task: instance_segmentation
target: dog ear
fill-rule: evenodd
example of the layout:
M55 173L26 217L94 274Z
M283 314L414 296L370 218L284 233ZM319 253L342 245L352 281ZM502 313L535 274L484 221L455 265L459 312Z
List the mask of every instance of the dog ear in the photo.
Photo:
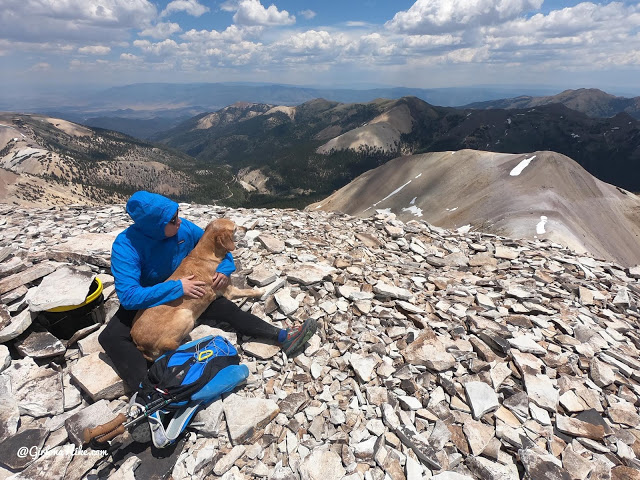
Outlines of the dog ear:
M235 245L233 239L233 235L229 232L224 232L216 237L216 242L218 246L224 249L229 252L235 250Z

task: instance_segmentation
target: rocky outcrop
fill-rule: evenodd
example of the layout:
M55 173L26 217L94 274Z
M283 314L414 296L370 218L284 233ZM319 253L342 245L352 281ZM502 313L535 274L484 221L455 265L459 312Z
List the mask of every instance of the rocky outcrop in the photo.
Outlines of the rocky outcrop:
M265 299L242 306L282 328L313 316L320 326L303 353L293 359L240 334L235 342L251 374L245 384L199 413L175 448L160 459L133 445L128 434L113 442L106 456L35 455L19 458L9 453L0 457L6 476L18 471L18 478L46 478L46 472L56 472L56 478L161 478L169 471L173 479L235 478L368 479L615 479L640 478L640 420L640 356L638 267L626 269L617 264L579 255L547 240L514 240L489 234L449 232L420 221L401 222L386 213L363 219L333 213L266 210L241 210L182 204L183 215L203 226L220 215L234 219L239 227L236 281L267 287ZM29 299L48 274L80 262L104 278L107 321L118 303L109 286L108 249L94 241L92 250L79 238L87 233L103 237L129 224L122 206L28 210L0 206L0 267L10 265L0 282L13 288L0 293L0 336L8 349L0 363L0 451L11 452L28 439L35 452L76 447L81 427L104 422L108 414L122 411L127 399L118 388L118 378L102 374L94 380L88 373L100 362L108 363L94 341L97 332L87 331L83 339L63 342L64 352L32 358L34 350L16 347L40 327L38 314L29 311ZM213 329L205 324L192 333L205 334ZM15 323L28 314L31 324ZM64 241L76 249L57 248Z

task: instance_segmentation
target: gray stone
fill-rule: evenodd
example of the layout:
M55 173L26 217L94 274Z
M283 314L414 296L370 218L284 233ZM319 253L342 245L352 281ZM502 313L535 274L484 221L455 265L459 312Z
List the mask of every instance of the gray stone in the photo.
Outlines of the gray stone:
M457 362L453 356L447 351L442 343L431 333L422 334L411 343L402 353L407 363L415 365L423 365L432 370L438 372L446 371L456 366Z
M546 354L547 350L541 346L531 338L528 336L524 335L508 339L509 344L520 351L526 353L530 353L536 355L542 356Z
M530 399L540 407L551 412L556 412L559 399L559 393L551 380L546 376L541 374L533 375L525 373L524 378L525 388Z
M96 275L90 271L86 271L71 267L61 267L54 272L44 277L33 295L29 300L29 307L32 312L38 312L52 309L57 307L78 305L83 303L90 291L91 284Z
M194 418L191 427L200 434L209 437L217 437L221 431L223 416L223 403L221 399L218 399L207 406L206 408L200 409Z
M468 382L464 384L466 397L472 409L474 418L477 419L481 418L484 414L497 409L500 405L496 393L490 386L483 382Z
M543 454L531 449L521 449L518 453L528 475L532 479L561 480L572 480L570 474L557 463L561 463L556 458L549 454Z
M472 452L474 456L479 456L495 435L495 429L489 425L484 424L481 422L470 419L466 419L463 425L463 431L466 437Z
M343 297L353 301L373 299L375 295L371 292L362 291L360 286L341 285L337 287L338 293Z
M109 480L136 480L137 476L136 476L135 472L140 466L142 462L137 456L133 455L128 457L116 471L109 476ZM146 478L141 476L140 478Z
M20 419L20 412L18 407L18 403L11 393L9 391L0 393L0 443L17 432Z
M596 385L603 387L607 386L611 384L615 381L615 374L613 370L610 366L605 363L594 357L591 360L589 364L589 375Z
M225 474L244 453L247 448L243 445L236 445L225 455L217 461L213 469L214 474L218 476Z
M3 294L21 286L25 285L33 281L43 277L55 271L59 264L54 262L45 262L33 266L13 275L0 279L0 294Z
M98 339L104 328L99 325L95 325L99 329L92 332L86 336L81 338L77 340L77 345L79 349L82 356L86 356L95 353L104 353L104 350ZM71 344L72 338L68 344Z
M47 331L33 331L28 335L15 341L14 344L19 353L23 355L38 359L52 357L66 353L66 348L57 338Z
M513 248L505 247L501 245L496 245L494 257L501 259L513 260L519 257L519 252Z
M374 378L374 369L380 361L372 355L369 355L365 357L355 353L350 355L349 362L361 382L366 383Z
M319 450L317 449L312 451L310 455L306 457L300 466L300 476L301 480L339 480L343 478L346 472L339 455L331 450Z
M36 316L28 310L24 310L16 316L10 319L10 323L0 330L0 343L4 343L8 341L16 338L24 332L31 326L34 317Z
M247 342L242 344L242 350L247 354L261 360L266 360L271 358L278 354L282 349L277 345L273 345L260 342Z
M431 480L474 480L472 477L451 471L447 471L431 476Z
M595 440L602 440L605 434L604 427L600 425L596 425L573 418L558 414L556 417L556 428L560 431L573 436L589 438Z
M10 353L8 349L9 348L4 345L0 345L0 372L1 372L10 366L12 359Z
M21 415L28 415L34 417L63 414L64 409L61 373L48 368L38 367L32 359L28 357L24 359L13 361L10 367L5 370L3 374L11 378L12 393L18 403Z
M640 417L635 406L625 401L620 401L620 402L610 405L607 411L608 416L613 422L629 426L633 428L640 426Z
M46 429L36 428L34 429L26 429L4 440L0 445L0 463L13 470L22 470L28 465L37 460L41 453L45 440L49 433Z
M276 238L270 235L264 234L260 234L257 239L270 253L280 253L284 251L285 245L283 241Z
M18 257L13 257L7 261L3 261L0 265L0 277L5 277L19 272L27 268L28 268L29 264L25 262L22 258Z
M279 276L275 273L263 268L258 267L258 268L253 269L252 273L247 276L248 283L261 287L268 285L276 281Z
M289 290L282 290L277 292L274 297L283 314L288 315L292 314L299 308L299 304L297 300L291 297Z
M246 398L235 394L231 394L223 400L223 407L228 428L231 440L234 445L252 441L251 439L260 433L260 429L266 426L279 412L279 406L272 400L268 400L256 398Z
M338 270L328 265L318 264L303 264L296 264L294 269L289 270L287 273L287 280L304 285L309 285L321 282L332 274Z
M82 409L65 420L64 425L70 441L79 448L83 443L83 430L86 428L93 428L104 424L113 420L116 416L109 406L108 402L103 399Z
M437 469L441 469L442 467L435 451L424 437L414 430L406 426L401 425L394 430L394 432L406 447L411 448L418 457L421 460L431 468Z
M49 449L39 458L27 467L26 469L12 477L12 480L45 480L62 478L67 479L72 478L66 474L69 465L73 458L73 450L70 445L65 445Z
M408 301L413 297L413 293L406 289L395 286L382 281L378 281L373 287L374 293L382 297L388 297Z
M572 445L570 444L563 450L562 457L563 466L574 480L583 480L587 479L593 468L590 461L574 451Z
M113 399L125 394L125 388L124 383L115 370L113 364L106 354L96 352L81 358L78 361L71 369L71 375L74 381L95 401L102 399Z

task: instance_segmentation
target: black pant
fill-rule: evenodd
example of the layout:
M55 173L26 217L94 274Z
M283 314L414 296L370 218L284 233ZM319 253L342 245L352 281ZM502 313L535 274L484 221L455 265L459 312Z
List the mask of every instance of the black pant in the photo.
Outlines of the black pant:
M125 309L121 306L99 336L99 342L111 360L120 376L131 390L135 391L146 374L149 365L146 360L133 342L130 333L132 322L137 311ZM253 314L242 311L235 303L221 296L214 301L199 319L199 323L209 324L219 322L225 322L241 334L272 340L277 340L280 329L266 322Z

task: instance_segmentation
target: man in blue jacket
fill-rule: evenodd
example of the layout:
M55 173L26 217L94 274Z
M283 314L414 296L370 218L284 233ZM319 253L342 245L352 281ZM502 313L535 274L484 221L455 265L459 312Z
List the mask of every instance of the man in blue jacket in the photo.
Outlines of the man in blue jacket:
M112 246L111 270L115 280L115 287L121 306L99 337L99 341L121 377L132 390L136 389L147 372L147 362L131 339L130 329L137 310L164 304L182 297L199 298L204 294L203 286L212 281L214 290L223 290L229 283L229 276L236 269L232 254L228 253L218 267L214 278L205 280L190 276L177 280L167 280L197 243L204 233L201 228L189 221L178 216L178 204L164 196L144 191L133 193L125 209L135 223L118 235ZM298 354L305 342L316 332L316 320L308 319L303 325L285 330L271 325L253 314L243 311L234 303L223 297L218 297L201 317L209 321L224 321L242 334L278 341L288 357Z

